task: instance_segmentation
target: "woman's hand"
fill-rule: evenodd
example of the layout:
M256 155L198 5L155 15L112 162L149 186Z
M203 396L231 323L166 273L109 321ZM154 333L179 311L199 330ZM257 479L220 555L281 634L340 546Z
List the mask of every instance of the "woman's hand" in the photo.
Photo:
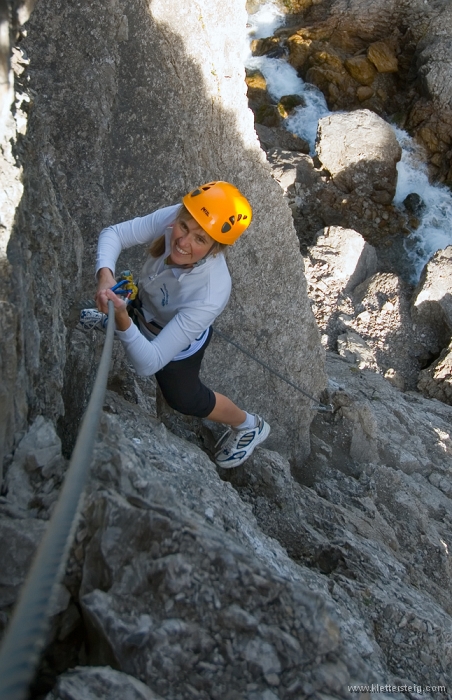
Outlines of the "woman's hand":
M112 272L109 268L101 268L97 274L98 284L97 291L95 296L95 300L97 304L98 309L106 313L99 305L99 294L112 287L116 285L116 280Z
M117 330L124 331L128 329L132 322L128 314L126 302L117 295L110 289L100 289L96 296L96 300L99 310L104 313L108 314L108 301L111 300L114 306L115 318Z

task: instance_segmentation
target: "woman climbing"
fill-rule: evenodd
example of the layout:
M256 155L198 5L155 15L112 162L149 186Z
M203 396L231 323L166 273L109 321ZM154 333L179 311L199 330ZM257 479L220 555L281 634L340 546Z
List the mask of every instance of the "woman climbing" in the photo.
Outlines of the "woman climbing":
M225 396L206 387L199 378L201 361L212 334L211 325L227 304L231 289L231 280L223 251L228 245L232 245L249 226L252 216L251 205L234 185L217 180L203 185L184 196L182 203L160 209L148 215L105 228L99 236L96 271L98 285L96 299L98 310L86 309L81 312L80 325L85 329L105 327L108 299L114 303L117 336L121 340L128 358L139 375L148 376L154 374L168 405L184 414L206 418L229 426L215 456L216 465L225 468L237 467L249 457L256 446L266 439L270 431L269 425L258 415L244 411ZM150 244L149 253L139 279L137 300L128 306L111 288L115 286L115 264L122 250L138 244ZM134 323L131 318L131 307L134 313Z

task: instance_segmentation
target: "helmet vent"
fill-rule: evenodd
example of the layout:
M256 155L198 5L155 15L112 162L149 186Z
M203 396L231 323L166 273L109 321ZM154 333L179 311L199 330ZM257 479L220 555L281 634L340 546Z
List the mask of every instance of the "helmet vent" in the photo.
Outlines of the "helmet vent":
M244 220L248 218L248 216L247 215L243 215L243 218Z
M227 222L225 222L222 227L221 230L222 233L226 233L230 231L231 229L231 225Z
M194 197L199 195L202 194L201 190L199 189L197 189L191 192L191 197Z
M239 215L238 213L237 220L238 221L240 221L242 217L242 216L241 212Z
M235 223L235 216L231 216L230 218L229 216L229 220L232 225L236 224Z

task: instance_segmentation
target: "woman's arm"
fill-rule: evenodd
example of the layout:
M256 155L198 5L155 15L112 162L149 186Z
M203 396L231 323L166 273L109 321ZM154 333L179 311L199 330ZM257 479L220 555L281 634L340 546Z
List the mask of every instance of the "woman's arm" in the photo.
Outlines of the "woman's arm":
M204 306L198 318L194 318L186 312L179 312L165 327L155 339L151 341L146 338L132 322L122 333L120 328L117 334L121 341L128 357L136 372L142 376L151 376L168 364L172 359L189 345L211 325L220 312L217 307L211 308Z
M180 204L163 208L143 217L138 217L134 219L110 226L102 230L99 238L97 251L96 274L103 268L109 269L114 278L116 262L121 251L135 245L150 243L164 233L166 228L175 220Z

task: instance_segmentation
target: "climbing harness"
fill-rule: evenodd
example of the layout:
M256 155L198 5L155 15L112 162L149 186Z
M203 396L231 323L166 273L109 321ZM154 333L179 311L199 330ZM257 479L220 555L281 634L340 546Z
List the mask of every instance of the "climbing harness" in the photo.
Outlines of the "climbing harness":
M212 327L214 333L215 333L234 346L251 359L266 369L271 373L313 401L318 404L310 407L310 408L319 412L327 412L331 413L334 412L334 408L332 404L328 404L318 403L316 398L311 395L271 367L266 363L260 360L242 346L217 329Z
M107 326L105 342L95 382L61 491L47 529L38 549L32 566L21 591L20 597L5 634L0 651L0 700L24 700L36 669L40 653L44 646L52 604L57 592L57 585L64 573L66 563L75 532L76 520L82 504L82 497L91 464L92 455L105 395L112 352L115 326L113 301L108 300L109 322Z

